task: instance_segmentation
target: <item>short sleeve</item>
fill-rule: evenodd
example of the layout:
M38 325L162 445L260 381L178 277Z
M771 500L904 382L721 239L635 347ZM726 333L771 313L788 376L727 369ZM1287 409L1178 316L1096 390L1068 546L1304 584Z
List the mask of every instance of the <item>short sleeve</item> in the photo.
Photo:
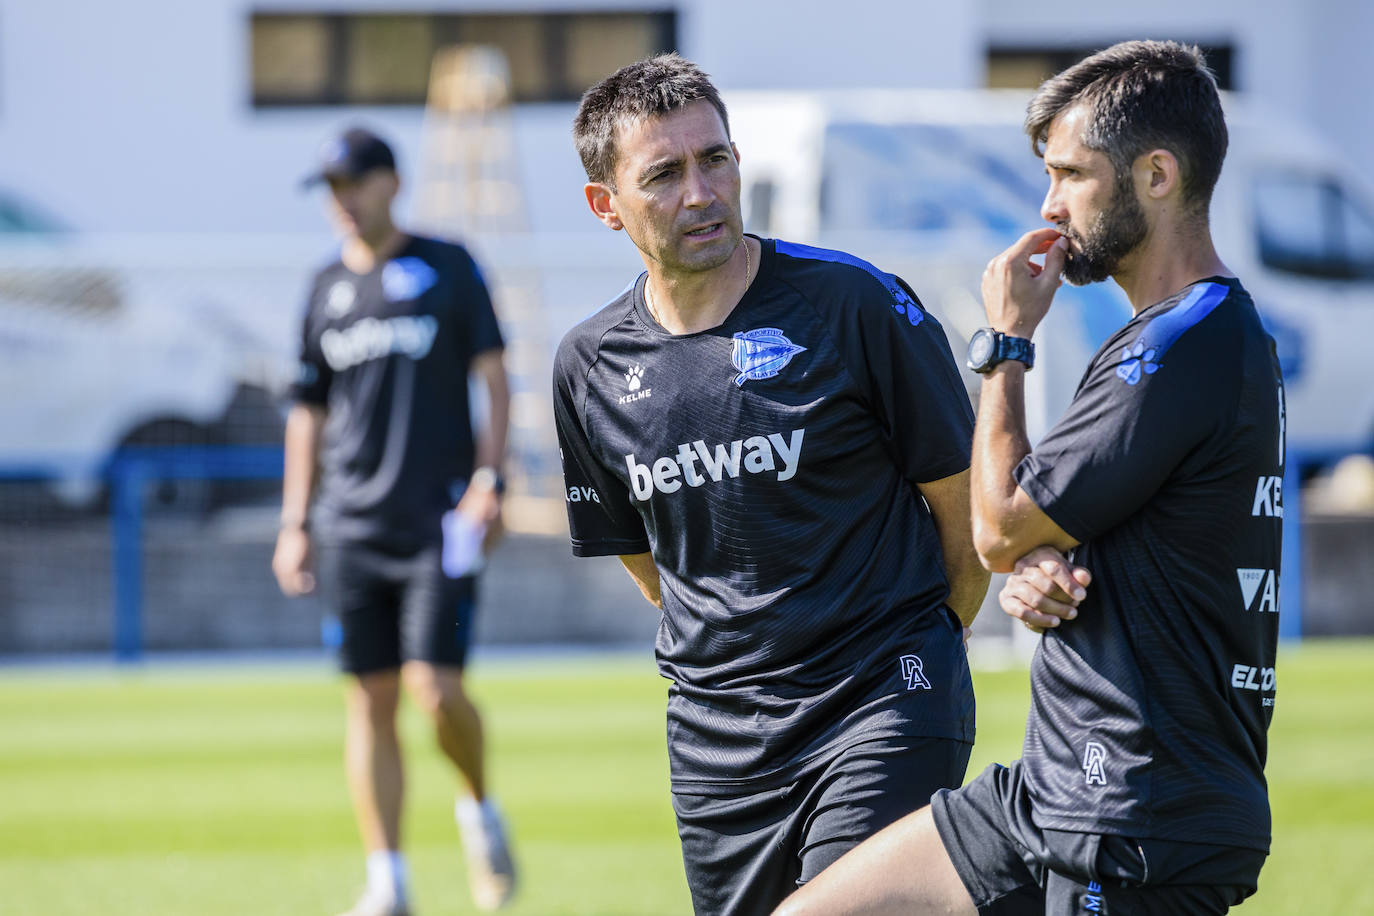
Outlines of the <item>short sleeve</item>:
M1216 336L1200 328L1187 335L1154 363L1150 352L1136 355L1113 345L1098 355L1065 414L1014 470L1017 483L1037 505L1066 532L1081 542L1097 537L1135 514L1156 494L1185 459L1215 435L1235 409L1236 371L1215 341Z
M650 546L641 517L631 504L627 488L597 460L591 448L577 403L585 378L585 370L577 359L565 352L566 341L559 354L554 375L554 412L563 470L566 502L573 553L578 556L626 555L648 552Z
M461 260L459 291L459 306L464 319L462 350L470 358L486 351L504 348L504 343L488 286L475 260L464 249Z
M333 372L324 356L320 343L320 336L313 305L318 289L318 280L312 288L302 320L297 370L296 376L291 386L290 393L293 400L308 404L322 406L327 403Z
M859 381L882 428L890 453L904 477L914 484L930 482L959 473L969 468L974 418L968 395L941 324L922 307L917 297L903 281L894 277L893 285L867 283L865 299L848 311L841 325L840 347L850 371Z

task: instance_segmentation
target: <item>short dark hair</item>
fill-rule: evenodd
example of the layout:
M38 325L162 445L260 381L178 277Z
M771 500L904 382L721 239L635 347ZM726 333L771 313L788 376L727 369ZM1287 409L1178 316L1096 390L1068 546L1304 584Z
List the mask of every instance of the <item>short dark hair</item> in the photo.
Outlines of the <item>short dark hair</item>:
M614 172L616 163L615 132L619 126L663 114L698 100L707 101L717 110L729 137L729 125L726 107L708 76L698 66L674 53L668 53L641 60L624 67L591 88L583 95L573 125L574 141L589 180L614 187Z
M1227 148L1228 135L1215 78L1198 47L1171 41L1125 41L1093 54L1043 83L1029 103L1024 126L1036 155L1042 157L1050 123L1061 113L1074 105L1086 105L1089 115L1081 140L1085 146L1108 155L1120 179L1139 155L1159 147L1171 151L1180 161L1184 202L1205 217Z

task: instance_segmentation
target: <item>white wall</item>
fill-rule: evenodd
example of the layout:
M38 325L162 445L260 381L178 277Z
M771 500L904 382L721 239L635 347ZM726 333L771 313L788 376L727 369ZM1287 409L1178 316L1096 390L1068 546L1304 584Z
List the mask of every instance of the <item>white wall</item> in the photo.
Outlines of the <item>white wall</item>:
M416 163L421 117L419 109L253 109L249 100L249 19L252 9L351 8L371 10L424 8L426 0L340 0L306 5L292 0L43 0L0 0L0 187L17 190L83 229L157 231L300 231L324 233L318 202L295 187L321 141L347 122L363 121L394 138L404 165ZM1114 0L1075 8L1071 18L1013 0L954 3L925 0L678 0L683 53L699 61L723 89L900 86L953 87L981 85L987 43L1104 42L1147 35L1233 42L1241 87L1308 118L1368 164L1374 164L1374 120L1366 116L1368 92L1374 87L1374 57L1365 49L1374 34L1374 5L1360 0L1215 0L1204 8L1194 0L1163 0L1145 7ZM537 229L563 230L587 227L580 191L582 177L568 134L572 105L523 106L514 122ZM444 2L444 9L550 9L646 5L641 0L544 0L514 3Z
M1120 0L1075 5L1071 16L1047 15L1045 7L1009 0L984 0L981 19L988 45L1105 45L1131 38L1172 38L1203 43L1230 43L1235 49L1235 82L1241 91L1263 103L1292 114L1326 136L1353 159L1366 176L1374 179L1374 118L1370 118L1370 95L1374 90L1374 56L1368 52L1374 37L1374 5L1367 0L1157 0L1149 5Z

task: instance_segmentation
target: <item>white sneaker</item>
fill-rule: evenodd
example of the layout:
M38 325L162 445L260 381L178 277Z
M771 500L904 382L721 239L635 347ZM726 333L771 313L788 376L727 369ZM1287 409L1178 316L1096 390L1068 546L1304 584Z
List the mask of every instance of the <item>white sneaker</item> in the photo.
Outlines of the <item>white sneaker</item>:
M339 916L411 916L411 912L406 903L369 889L364 891L353 907Z
M455 814L466 855L469 885L475 905L483 911L498 910L509 902L515 892L516 882L515 866L509 848L504 822L494 802L489 798L480 803L469 797L462 797L455 806Z

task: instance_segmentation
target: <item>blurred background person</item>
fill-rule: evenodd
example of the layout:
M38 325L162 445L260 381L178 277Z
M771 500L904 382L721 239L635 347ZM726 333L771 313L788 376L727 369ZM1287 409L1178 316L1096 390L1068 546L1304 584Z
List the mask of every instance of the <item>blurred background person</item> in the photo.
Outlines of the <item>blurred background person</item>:
M515 873L501 816L487 793L482 722L461 680L472 633L476 575L484 540L499 530L509 403L500 332L484 280L464 247L408 234L394 226L391 210L400 185L391 147L369 131L354 127L324 145L321 166L307 183L328 183L330 216L343 242L338 259L316 273L303 323L299 373L286 426L281 526L271 567L288 595L307 593L316 587L315 546L320 546L319 585L342 622L341 668L348 674L346 766L353 804L367 855L367 888L348 916L400 916L409 912L406 863L400 848L404 766L395 723L401 684L433 722L439 746L458 771L463 789L456 804L474 900L484 910L504 905L514 891ZM468 391L470 373L485 383L488 424L484 435L474 443Z

